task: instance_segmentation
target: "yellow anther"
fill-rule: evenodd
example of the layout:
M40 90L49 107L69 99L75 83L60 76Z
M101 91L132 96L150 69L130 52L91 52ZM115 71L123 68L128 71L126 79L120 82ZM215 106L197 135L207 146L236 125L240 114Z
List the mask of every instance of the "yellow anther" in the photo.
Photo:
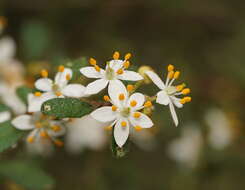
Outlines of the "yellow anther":
M183 95L189 94L190 93L190 89L188 88L186 88L181 91Z
M188 96L186 97L184 97L185 102L188 103L186 102L191 102L192 98Z
M118 108L114 105L111 107L112 111L116 111L117 109Z
M132 85L127 85L127 91L130 92L134 89L134 86Z
M134 118L140 118L141 114L140 112L135 112L133 115Z
M150 101L146 101L144 105L145 108L151 107L152 106L152 102Z
M186 102L184 98L182 98L181 100L180 98L180 103L183 104L187 103Z
M118 60L120 56L119 52L115 51L117 52L114 52L113 57L114 60Z
M170 64L170 66L169 64L167 68L168 72L169 72L174 70L174 66Z
M177 71L175 72L173 77L176 79L179 78L180 73L181 72Z
M129 61L125 61L123 64L124 68L127 68L125 69L129 68L130 64L130 62Z
M54 139L54 144L59 147L61 147L65 144L63 142L57 139L55 141Z
M108 131L111 131L112 130L112 126L106 126L104 129Z
M42 138L48 138L50 136L46 133L48 132L42 131L41 130L40 135Z
M126 60L130 59L132 55L130 54L132 53L127 53L124 58Z
M70 80L71 79L71 75L69 74L66 75L66 80Z
M117 69L117 74L119 75L123 74L124 70L123 72L123 69L119 69L118 71Z
M183 84L179 85L176 86L177 91L182 91L185 86L184 82Z
M169 73L168 71L168 76L166 76L170 79L172 79L174 76L174 71L170 71Z
M32 143L34 142L34 138L35 137L31 136L27 138L27 142Z
M5 17L1 16L0 17L0 27L5 27L7 24L7 19Z
M55 95L59 97L60 95L61 97L62 93L58 91L59 92L55 92Z
M102 98L107 102L111 101L110 100L109 96L106 95Z
M63 65L60 65L58 68L59 73L60 72L63 72L65 68Z
M130 102L130 106L133 107L135 107L137 105L137 101L133 100Z
M34 96L39 97L43 94L40 92L36 92L35 91Z
M98 72L100 72L100 67L98 65L94 65L95 70Z
M42 126L41 122L36 122L35 125L36 128L41 128Z
M147 66L142 66L138 69L138 73L142 76L144 77L144 82L145 84L149 84L153 82L152 81L147 75L147 74L144 73L147 71L153 71L153 69L151 67Z
M127 122L123 121L122 120L121 125L122 127L126 127L127 126Z
M48 76L48 71L44 69L40 71L42 72L40 73L43 78L47 78Z
M89 61L90 64L94 66L97 64L96 60L94 58L90 58Z
M61 127L57 125L53 125L52 127L51 125L51 129L56 132L60 131L61 129Z
M136 131L141 131L142 129L142 127L140 126L136 126L134 127Z
M121 100L121 101L125 99L125 95L123 94L119 94L119 98L118 96L119 100Z

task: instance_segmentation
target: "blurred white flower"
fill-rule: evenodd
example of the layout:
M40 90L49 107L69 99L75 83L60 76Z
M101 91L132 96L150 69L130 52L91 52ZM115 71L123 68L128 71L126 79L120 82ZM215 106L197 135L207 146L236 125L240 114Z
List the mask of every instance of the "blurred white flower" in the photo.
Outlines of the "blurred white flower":
M10 61L13 60L16 52L16 46L14 40L10 37L5 37L1 39L0 40L0 64L6 64Z
M11 119L11 113L8 111L3 111L1 112L0 113L0 123L7 121Z

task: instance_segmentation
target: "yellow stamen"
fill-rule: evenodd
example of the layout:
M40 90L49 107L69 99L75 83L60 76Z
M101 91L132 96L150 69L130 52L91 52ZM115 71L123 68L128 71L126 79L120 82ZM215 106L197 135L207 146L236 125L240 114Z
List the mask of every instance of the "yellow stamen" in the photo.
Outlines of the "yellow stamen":
M130 59L132 55L130 54L132 53L127 53L124 58L126 60Z
M179 78L180 72L178 71L177 70L174 74L173 78L174 76L174 80L175 79Z
M177 91L181 91L185 86L184 82L183 84L179 85L176 86Z
M134 89L134 86L132 85L127 85L127 91L130 92Z
M144 105L145 108L151 107L152 106L152 102L150 101L146 101Z
M118 60L120 56L119 52L115 51L117 52L114 52L113 57L114 60Z
M184 98L182 98L181 100L180 98L180 103L183 104L187 103L186 102Z
M59 147L61 147L65 144L63 142L57 139L55 141L54 139L54 144Z
M167 69L168 71L169 72L174 70L174 66L170 64L170 66L169 64Z
M106 95L102 98L107 102L111 101L110 100L109 96Z
M52 127L51 125L51 129L55 132L57 132L61 130L61 127L57 125L53 125Z
M117 72L118 75L124 74L122 73L124 72L123 69L119 69Z
M121 125L122 127L126 127L127 126L127 122L123 121L122 120Z
M186 88L182 90L182 94L185 95L190 93L190 89L188 88Z
M42 131L41 130L40 135L42 138L48 138L50 136L46 133L48 132Z
M185 102L188 103L186 102L191 102L192 98L191 100L191 97L187 96L188 97L184 97Z
M56 96L61 96L62 94L62 93L58 91L59 92L55 92Z
M137 105L137 101L133 100L130 102L130 106L133 107L135 107Z
M94 66L97 64L96 60L94 58L90 58L89 61L90 64Z
M132 115L136 118L140 118L141 114L140 112L136 112Z
M142 127L140 126L136 126L134 127L136 131L141 131L142 129Z
M168 71L168 76L166 76L170 79L172 79L174 76L174 71L170 71L169 73Z
M112 108L112 111L116 111L117 109L118 108L114 105L110 108Z
M44 69L40 71L42 72L40 73L43 78L47 78L48 76L48 71Z
M41 122L36 122L35 125L36 128L41 128L42 126Z
M43 94L40 92L36 92L35 91L34 96L39 97Z
M127 68L125 69L129 68L130 64L130 62L129 61L125 61L123 64L124 68Z
M98 72L100 72L100 67L98 65L94 65L95 70Z
M71 79L71 75L69 74L66 75L66 80L70 80Z
M34 138L35 137L31 136L27 138L27 142L32 143L34 142Z
M112 130L112 126L108 126L104 128L104 129L108 131Z
M58 68L59 73L60 72L63 72L65 68L63 65L60 65Z
M118 100L122 100L121 101L125 99L125 95L124 94L120 94L118 98L120 99Z

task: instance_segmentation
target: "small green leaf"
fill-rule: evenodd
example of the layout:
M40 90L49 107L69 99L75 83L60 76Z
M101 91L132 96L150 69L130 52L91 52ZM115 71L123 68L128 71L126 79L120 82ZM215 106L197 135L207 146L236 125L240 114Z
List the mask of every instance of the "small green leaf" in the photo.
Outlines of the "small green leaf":
M0 102L0 112L9 111L10 111L10 108L8 107L4 104L1 104Z
M11 123L10 121L5 121L7 122L0 123L0 152L1 152L15 144L25 133L24 131L17 130Z
M28 189L34 190L38 190L49 189L54 185L54 181L53 178L46 174L43 170L32 163L31 163L24 161L1 161L0 166L0 176L9 179L22 186Z
M28 94L33 92L33 89L30 88L25 86L21 86L17 88L16 91L16 92L18 96L23 102L23 103L27 104L27 98Z
M59 119L64 118L79 118L90 113L92 111L92 107L91 105L87 103L75 98L54 98L43 103L42 107L41 109L43 113L47 115L54 116Z

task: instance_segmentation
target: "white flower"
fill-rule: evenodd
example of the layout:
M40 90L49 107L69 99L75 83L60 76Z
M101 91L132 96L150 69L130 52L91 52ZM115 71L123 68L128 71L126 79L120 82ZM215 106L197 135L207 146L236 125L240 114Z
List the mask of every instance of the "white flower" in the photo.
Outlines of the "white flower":
M183 84L175 86L172 85L175 80L179 77L180 72L178 71L174 72L174 67L171 65L168 66L168 74L167 79L165 85L164 83L157 74L152 71L146 71L146 73L160 90L157 94L156 102L163 105L169 105L170 111L173 119L176 126L178 126L178 120L174 105L175 106L182 109L183 105L183 104L191 101L191 97L185 97L181 99L175 96L181 95L185 95L191 92L189 88L182 89L186 86Z
M79 84L68 84L68 81L71 79L72 75L72 70L61 65L58 70L60 71L55 75L55 79L54 81L48 78L48 72L45 70L41 70L41 74L43 78L39 79L35 82L35 87L39 90L45 92L43 93L37 92L33 94L29 94L28 97L28 102L29 106L28 108L28 112L33 112L40 111L40 110L42 103L50 99L58 97L62 98L63 97L72 97L79 98L85 96L84 91L85 91L85 87L83 85Z
M105 70L101 68L96 64L96 60L92 58L90 60L90 64L94 66L92 67L85 67L80 69L80 72L85 76L89 78L94 78L98 79L89 84L86 88L85 94L95 94L99 92L103 89L105 89L109 82L109 86L111 85L113 81L127 80L130 81L138 81L143 79L143 77L139 74L133 71L131 71L125 70L129 67L129 63L130 64L128 60L131 56L129 53L125 55L125 59L120 61L119 57L119 53L115 52L113 56L114 59L108 62Z
M16 50L16 46L14 40L10 37L5 37L0 40L0 64L6 63L14 58L14 57Z
M11 121L12 125L16 128L20 130L31 130L26 140L30 143L34 143L32 142L37 141L41 138L39 137L43 138L48 139L52 141L58 146L62 146L64 144L59 140L57 138L65 133L65 128L63 122L64 121L59 121L53 120L48 116L43 115L41 112L37 112L32 115L28 115L26 114L18 116Z
M137 130L144 128L149 128L153 126L151 119L146 115L138 111L144 107L145 98L143 94L139 93L134 93L129 97L128 93L125 87L122 83L115 79L108 88L108 92L111 99L112 106L106 106L99 108L91 113L91 116L95 119L101 122L111 122L110 127L114 126L114 137L116 142L119 147L123 146L127 140L129 135L130 126L133 126ZM145 105L148 107L149 103L148 101Z
M11 113L8 111L3 111L1 112L0 113L0 123L7 121L11 119Z

